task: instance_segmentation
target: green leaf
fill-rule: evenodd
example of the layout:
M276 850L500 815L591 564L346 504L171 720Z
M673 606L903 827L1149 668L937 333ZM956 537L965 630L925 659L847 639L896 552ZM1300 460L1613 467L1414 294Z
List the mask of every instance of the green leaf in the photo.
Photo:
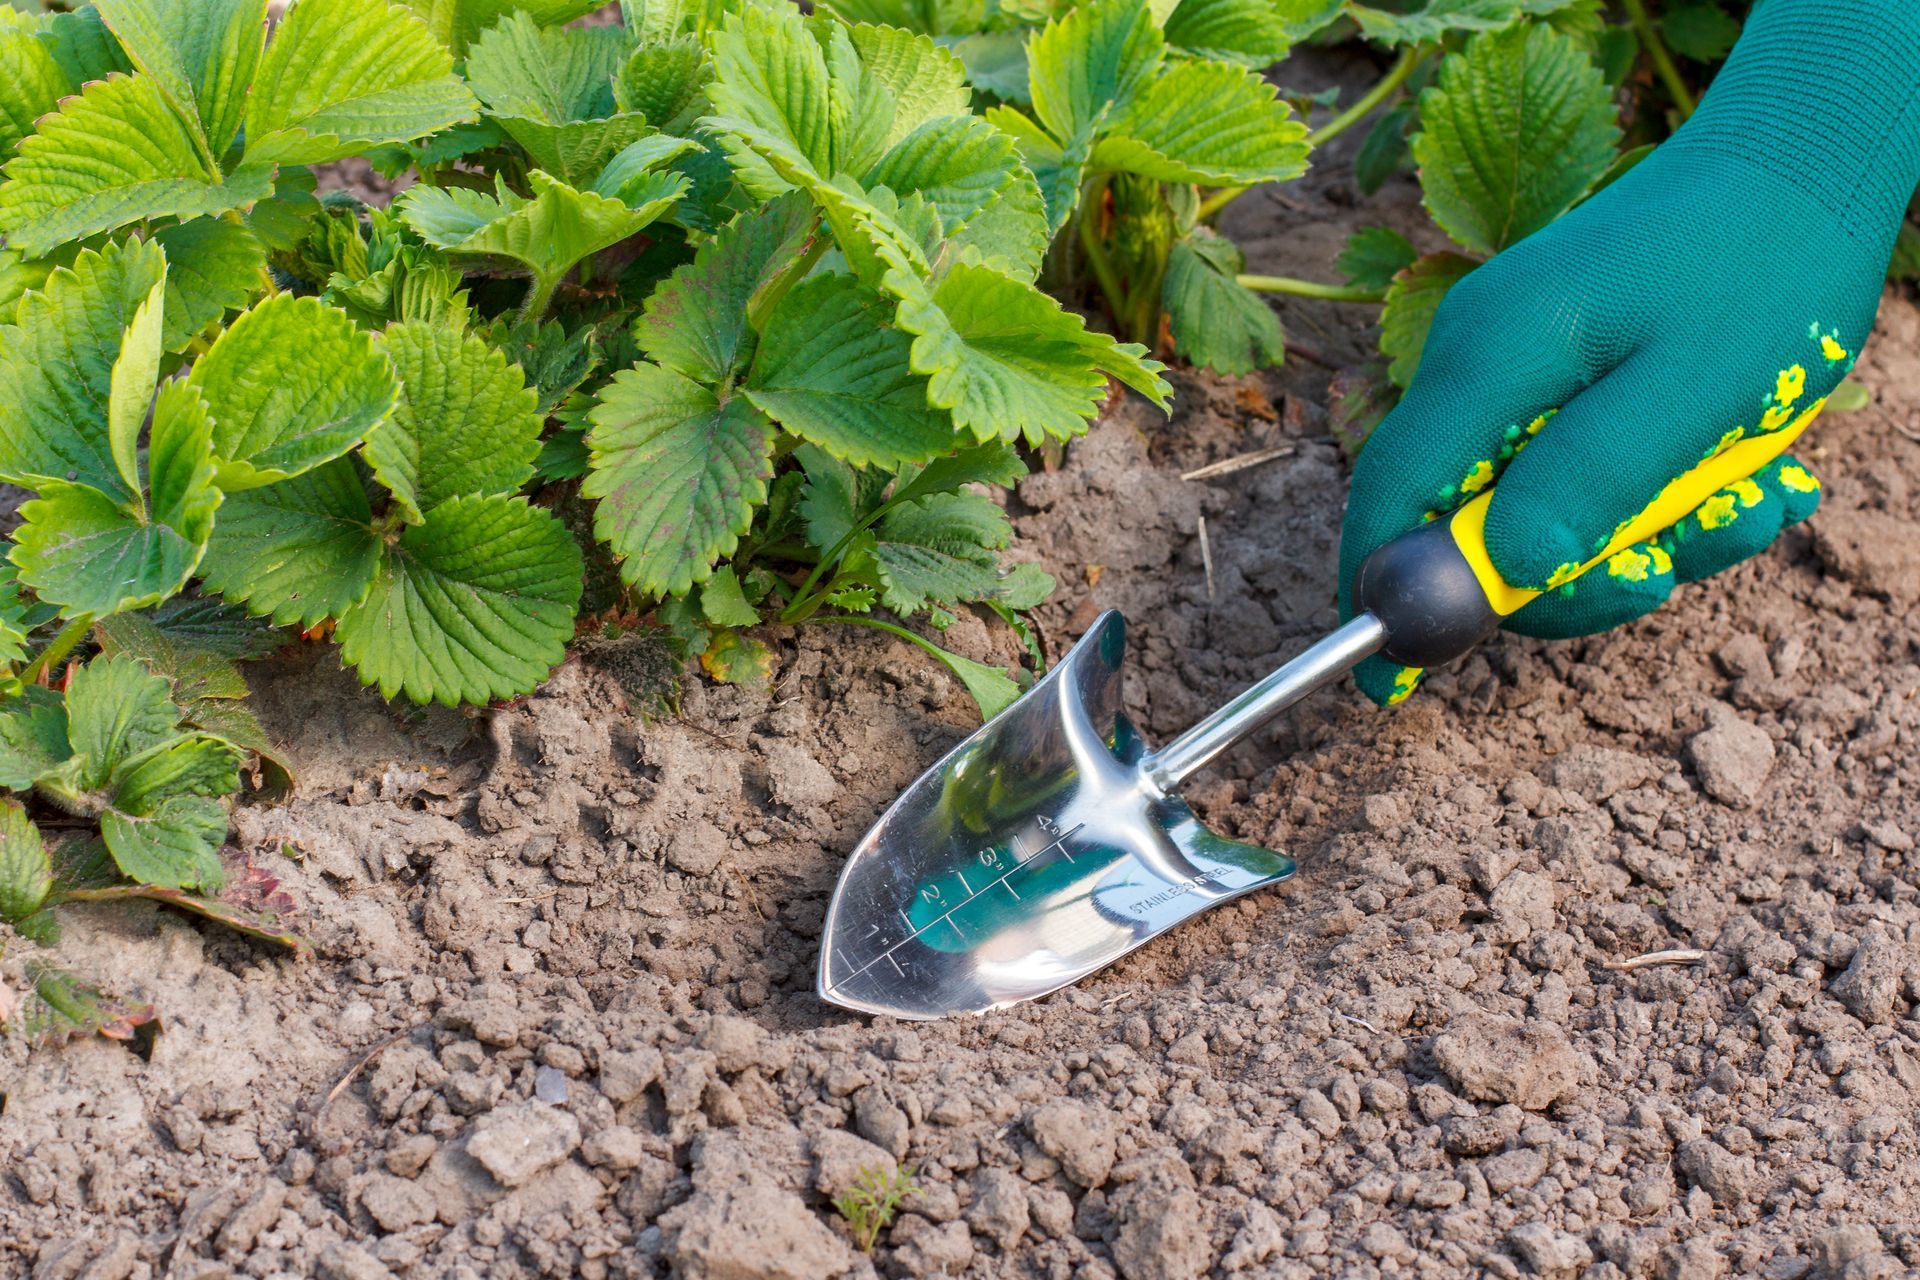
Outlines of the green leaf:
M713 678L723 683L751 687L763 687L770 681L775 659L771 649L759 640L741 635L731 629L723 629L715 632L700 657L701 666Z
M50 14L43 18L41 34L70 85L81 86L116 73L130 73L133 69L120 43L106 27L95 5L86 4L74 11Z
M271 193L272 168L249 163L222 178L200 154L187 123L173 111L153 78L114 76L88 85L40 123L37 132L23 140L0 185L0 230L11 246L32 257L47 254L63 244L145 219L167 216L185 218L242 208Z
M281 648L287 638L269 624L252 617L240 607L214 598L176 598L137 618L191 652L211 654L233 661L264 658ZM136 620L131 616L126 615L102 621L97 630L109 631Z
M985 119L1014 137L1025 161L1043 195L1049 236L1061 229L1079 201L1081 184L1093 140L1091 129L1080 134L1063 146L1017 109L1001 106L987 108Z
M407 141L477 117L477 102L453 71L451 54L411 12L386 0L298 0L280 23L246 102L246 161L321 164L347 157L377 144Z
M380 340L399 377L401 394L393 414L368 433L363 456L413 524L421 523L424 511L454 497L472 494L512 495L530 477L542 427L535 395L518 367L476 335L416 322L392 326Z
M344 312L312 298L276 293L238 318L194 366L187 381L206 398L214 419L213 450L220 464L218 482L229 493L299 475L352 449L393 410L399 390L390 360Z
M962 34L978 30L987 19L987 0L834 0L831 4L819 6L853 23L865 23L897 27L913 32L936 36Z
M794 454L803 467L806 481L797 509L806 530L807 541L824 554L838 544L861 521L872 515L882 501L888 478L883 472L857 469L829 455L814 445L802 445Z
M515 12L485 31L469 50L466 68L467 81L489 114L522 117L554 124L607 116L615 109L613 82L629 55L629 36L621 27L543 28L525 13Z
M698 147L695 142L658 133L650 133L629 143L608 161L591 183L591 189L598 194L618 199L631 207L638 208L661 196L677 175L657 172L661 166Z
M25 971L34 991L17 1021L27 1036L46 1046L56 1046L77 1037L97 1035L116 1041L131 1041L141 1027L155 1023L159 1013L152 1004L131 1004L108 996L100 987L60 970L30 960Z
M1708 63L1718 63L1730 53L1741 32L1741 25L1714 2L1671 6L1661 19L1661 29L1669 48L1682 56Z
M643 352L655 362L698 382L719 383L734 374L743 358L751 353L746 317L750 300L801 253L815 221L805 200L796 195L783 198L736 218L702 246L691 263L681 266L650 296L633 326L633 337Z
M0 328L0 382L8 391L0 400L0 478L34 489L51 482L90 486L117 503L135 500L137 485L129 471L138 421L128 397L135 362L144 371L155 355L150 351L123 365L131 331L144 312L149 330L160 320L155 302L164 289L166 260L151 244L137 241L80 252L72 267L53 271L42 288L22 298L13 327ZM121 407L115 410L116 369L119 373ZM136 333L131 339L137 347L152 339Z
M0 701L0 786L21 792L32 787L37 780L55 770L74 754L68 735L68 720L65 702L58 693L39 685L26 685L18 695Z
M1066 438L1082 431L1104 402L1108 372L1163 403L1166 389L1158 376L1158 364L1144 358L1144 349L1088 332L1082 319L1030 285L977 263L961 260L931 290L910 279L901 266L888 273L889 284L901 298L898 326L914 335L912 367L929 378L929 404L951 412L956 426L981 440Z
M714 392L664 367L642 363L616 374L591 414L592 471L582 486L583 495L599 500L594 517L595 534L620 557L622 579L646 595L684 595L692 585L707 580L716 561L732 554L765 496L772 471L772 424L741 395L722 401Z
M1155 24L1147 0L1093 0L1048 23L1029 43L1030 89L1035 116L1058 141L1093 131L1114 102L1128 98L1155 75L1164 56L1164 36Z
M1381 322L1380 350L1391 359L1390 376L1395 385L1406 389L1418 367L1436 310L1451 287L1480 264L1474 260L1449 251L1424 256L1397 276L1390 287Z
M1012 533L1004 511L990 499L972 492L937 494L895 507L879 522L873 552L885 606L904 616L934 606L981 600L995 595L999 585L997 550L1008 543Z
M228 312L242 309L268 285L266 247L248 227L221 219L199 218L155 231L152 238L164 250L168 265L165 301L164 350L179 352L196 336L224 318Z
M890 324L894 305L848 275L816 276L794 287L770 316L745 391L747 398L788 432L854 464L892 466L925 460L953 448L956 441L951 421L928 407L926 381L911 369L911 339Z
M1245 375L1257 367L1277 367L1285 358L1285 337L1277 315L1267 301L1243 287L1235 278L1245 266L1241 253L1230 241L1198 225L1172 247L1161 297L1177 352L1195 364L1232 376Z
M991 720L1018 700L1022 691L1002 668L976 662L927 642L922 642L922 647L927 649L954 673L974 700L984 720Z
M350 459L336 459L296 478L227 496L200 568L207 587L277 624L309 628L330 617L337 617L366 596L380 561L382 542L374 530L366 492Z
M210 155L218 160L239 132L245 100L263 50L268 0L96 0L99 12L140 72L153 78L179 114L198 132Z
M999 200L1000 196L1028 175L1019 157L1015 139L981 118L949 115L921 125L891 148L863 180L864 186L886 185L901 197L916 194L934 207L946 232L956 233ZM1034 231L1045 239L1044 222L1036 222Z
M1285 59L1293 43L1286 16L1273 0L1178 0L1163 26L1167 43L1194 56L1236 63L1258 72Z
M458 188L446 189L418 186L406 193L399 203L402 219L432 245L455 254L505 257L526 267L534 279L529 318L544 310L544 299L576 263L641 231L669 207L686 191L686 179L673 174L659 197L640 209L592 192L581 191L537 170L528 178L535 194L531 199L518 196L501 185L493 196Z
M457 53L463 52L474 39L507 14L525 13L543 27L567 23L603 7L603 0L403 0L427 25L437 40Z
M1091 169L1132 172L1161 181L1223 185L1286 180L1306 171L1308 150L1306 126L1278 96L1276 88L1245 68L1217 62L1185 62L1166 67L1108 118L1089 161Z
M757 625L760 620L758 611L747 601L736 572L732 565L720 565L701 587L700 604L703 615L708 622L722 627L741 627Z
M1017 611L1026 611L1037 607L1051 595L1057 585L1056 580L1037 565L1030 563L1022 563L1013 566L1002 576L995 592L995 599L1006 608Z
M72 91L72 85L30 21L7 22L0 14L0 162L11 157L22 139L34 132L37 120L54 110L60 99Z
M518 498L474 496L453 499L429 511L423 523L408 527L386 554L366 599L340 616L336 632L346 661L389 699L402 692L414 702L480 703L533 690L564 658L582 588L583 561L578 548L557 517Z
M857 24L846 31L859 60L861 84L855 113L870 116L875 123L884 119L886 127L877 133L877 150L892 149L910 134L935 120L969 115L972 96L966 81L966 68L956 55L925 36L885 25Z
M1381 114L1370 129L1354 159L1354 174L1356 186L1364 195L1373 195L1403 167L1410 152L1410 144L1405 131L1416 113L1410 104L1402 103Z
M1016 448L999 441L960 449L936 459L918 470L904 471L889 500L904 503L935 494L955 492L971 484L1009 487L1029 473Z
M1346 7L1366 37L1392 46L1436 41L1451 33L1501 31L1513 26L1527 16L1544 16L1569 6L1575 0L1428 0L1423 7L1410 13L1350 3Z
M74 754L79 758L78 781L87 791L104 787L129 764L151 750L178 738L179 709L171 701L168 683L132 657L99 658L76 668L67 693L67 734Z
M0 918L16 926L40 911L52 887L52 865L38 830L17 800L0 798Z
M716 76L706 89L721 128L749 127L788 147L820 176L829 177L837 172L836 151L850 125L851 104L844 92L836 96L829 74L826 49L808 33L798 11L784 5L771 9L750 7L729 16L710 42Z
M1029 72L1027 44L1031 33L1023 27L1000 31L984 32L959 38L951 44L952 51L964 62L967 82L977 89L1005 102L1030 106Z
M1486 254L1498 252L1558 218L1607 170L1620 137L1613 100L1601 74L1574 40L1542 26L1474 38L1462 55L1444 60L1436 84L1420 96L1422 131L1413 138L1413 154L1421 170L1424 203L1444 230L1464 248Z
M707 108L705 89L714 74L703 45L694 37L684 36L658 43L649 43L635 49L620 71L614 86L615 100L621 110L639 114L654 126L669 133L684 133Z
M147 456L147 494L137 502L118 502L88 485L43 484L40 497L23 505L13 558L22 579L45 602L61 606L68 616L103 616L156 603L180 591L202 558L223 496L214 486L215 469L210 444L212 426L204 402L190 385L174 380L163 386L155 402Z
M1414 263L1419 255L1413 245L1400 233L1384 226L1374 226L1361 229L1350 236L1335 265L1353 286L1378 290L1387 289L1396 275Z
M217 800L207 796L177 795L153 801L144 812L131 812L114 806L100 815L101 834L120 871L139 882L171 887L218 889L225 873L218 852L229 830L227 812ZM173 750L184 753L190 748L224 761L232 792L238 788L236 751L226 743L210 738L193 738Z
M612 80L628 57L628 34L618 27L542 29L524 14L513 14L486 31L473 46L467 64L467 78L489 114L532 156L536 166L575 186L584 186L622 149L650 132L644 114L617 112Z

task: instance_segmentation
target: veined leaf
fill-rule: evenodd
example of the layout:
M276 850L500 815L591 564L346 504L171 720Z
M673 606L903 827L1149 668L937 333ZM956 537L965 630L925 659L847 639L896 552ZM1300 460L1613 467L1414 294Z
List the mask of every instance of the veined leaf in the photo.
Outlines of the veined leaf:
M367 595L380 560L382 542L372 527L372 514L363 485L349 458L326 463L300 476L265 487L228 495L200 568L207 586L278 625L310 627L346 611Z
M1285 358L1285 339L1280 322L1270 305L1236 280L1245 263L1236 245L1199 225L1171 248L1162 299L1177 352L1197 365L1233 376L1245 375L1257 367L1277 367Z
M877 137L877 147L889 150L914 131L940 118L967 116L972 102L964 64L952 53L925 36L898 29L896 25L859 24L848 29L848 36L859 59L865 106L861 108L886 119L886 128Z
M408 141L475 118L478 104L452 69L452 57L412 12L387 0L296 0L277 30L246 103L246 161L317 164L339 159L376 144Z
M847 275L830 275L811 278L794 287L770 316L745 391L747 398L788 432L856 465L894 466L927 459L951 449L957 441L949 419L928 407L926 383L910 366L910 338L891 325L893 304Z
M1111 104L1130 97L1154 75L1163 60L1165 40L1145 0L1093 0L1050 22L1029 42L1030 89L1035 116L1059 142L1096 129Z
M527 318L538 318L547 298L571 268L581 260L638 233L666 211L688 189L684 177L669 174L658 197L637 208L590 191L581 191L537 170L529 176L535 195L524 199L501 186L492 197L468 190L415 187L402 197L401 217L431 244L454 254L506 257L526 267L533 277Z
M990 720L1012 705L1021 696L1022 690L1001 668L977 662L954 653L941 646L923 642L922 646L952 671L975 701L983 720Z
M46 483L72 483L93 487L117 503L134 500L136 487L125 471L132 439L112 440L110 429L115 376L133 321L164 286L166 263L161 251L151 244L134 241L79 253L72 267L53 271L42 288L22 298L14 326L0 328L0 384L8 389L0 398L0 478L34 489Z
M0 702L0 787L18 791L29 790L38 779L54 771L74 754L69 740L67 710L61 695L43 686L27 685L15 696Z
M73 87L31 21L23 19L9 21L0 16L0 162L12 157L20 140L34 132L37 120L54 110L59 100L71 92Z
M1273 0L1179 0L1163 26L1167 43L1197 57L1233 62L1258 72L1283 60L1293 45L1287 16Z
M1417 250L1404 236L1388 227L1374 226L1361 229L1350 236L1336 264L1349 283L1362 288L1387 289L1397 274L1413 264L1419 256Z
M1011 529L1001 508L983 495L963 492L933 495L895 508L879 522L872 550L882 588L882 604L905 616L933 606L981 600L994 594L999 584L997 551L1011 539Z
M690 140L650 132L628 144L606 164L592 183L592 190L598 194L618 199L632 208L642 208L664 196L680 175L658 172L661 166L698 147Z
M159 1014L152 1004L132 1004L110 997L100 987L51 966L29 961L25 973L34 991L17 1021L27 1036L45 1046L58 1046L76 1037L98 1035L114 1041L131 1041L140 1027L155 1022Z
M1122 170L1162 181L1219 185L1283 180L1297 176L1307 168L1307 128L1278 97L1276 88L1245 68L1217 62L1182 62L1162 69L1153 80L1120 105L1104 126L1102 139L1094 146L1089 166L1096 170Z
M523 693L537 686L563 660L582 586L583 562L578 548L558 518L517 498L472 496L455 498L429 511L421 524L410 526L385 554L368 597L339 617L337 633L345 660L388 699L402 692L414 702L479 703Z
M468 83L490 114L524 117L553 124L603 117L615 110L613 82L629 56L630 35L620 27L579 28L543 27L524 12L513 12L485 31L469 51L466 69Z
M543 27L571 22L602 7L603 0L403 0L428 26L437 40L458 54L465 51L469 43L507 14L523 13Z
M1410 383L1420 363L1429 330L1441 301L1452 286L1481 264L1474 260L1448 251L1423 257L1397 275L1389 290L1382 318L1381 352L1391 359L1390 378L1404 390Z
M200 218L161 229L150 237L162 247L168 263L165 300L163 343L167 351L176 352L231 311L242 309L268 284L266 247L248 227L216 218Z
M797 157L823 178L836 173L837 150L850 126L851 105L844 90L836 104L825 48L807 31L798 10L783 5L776 9L749 7L729 17L709 43L716 73L706 92L716 111L718 128L737 130L743 125L791 148Z
M398 389L390 361L344 312L311 298L278 293L239 317L194 366L187 381L206 398L214 420L213 451L219 462L218 484L228 492L260 486L300 474L349 451L393 409Z
M133 658L101 658L75 668L67 694L68 736L73 752L81 761L76 780L86 790L102 789L131 761L178 736L179 709L172 703L167 682Z
M884 500L889 478L885 473L868 469L858 469L826 453L817 446L805 444L793 454L802 466L806 482L796 508L805 528L807 540L823 554L835 547L860 522L872 514Z
M930 289L897 267L887 278L901 300L898 325L915 336L912 367L929 378L929 403L952 412L955 425L982 440L1026 438L1031 443L1078 434L1101 408L1108 372L1163 404L1168 390L1142 348L1087 332L1083 320L1032 286L976 263L961 261Z
M595 534L620 556L622 579L647 595L682 595L709 576L716 561L731 554L750 525L755 507L765 499L771 474L772 426L742 395L723 401L712 391L665 367L642 363L617 374L590 415L593 425L588 438L593 469L582 486L584 496L599 499L594 518Z
M68 616L103 616L156 603L179 591L200 563L223 495L214 486L214 464L210 444L212 427L204 401L190 385L175 380L162 387L155 405L146 460L149 495L120 503L91 486L61 482L42 485L41 496L21 506L22 523L12 555L22 580L44 601L60 606Z
M41 35L71 86L81 86L116 73L129 73L134 69L119 42L106 27L95 5L88 4L74 11L48 14L42 18Z
M988 11L986 0L834 0L822 7L852 23L866 23L901 28L908 31L937 36L960 35L979 30L987 21Z
M188 124L173 109L153 77L115 75L87 86L21 142L0 186L0 229L11 246L33 257L47 254L62 244L149 218L171 216L183 219L240 208L266 197L271 191L272 167L246 163L224 178L198 150Z
M217 890L224 881L224 867L217 853L229 829L226 811L215 798L238 790L239 749L217 738L192 734L153 749L129 762L111 781L109 806L100 816L101 832L109 852L124 875L143 883L176 888Z
M1485 254L1495 253L1557 219L1608 169L1620 136L1613 99L1600 72L1573 39L1539 26L1476 37L1462 55L1444 60L1436 84L1420 96L1422 131L1413 138L1413 154L1421 170L1423 201L1443 229L1462 247Z
M96 0L99 12L140 71L155 80L176 111L198 134L216 163L239 132L245 99L262 54L266 23L267 0Z
M1043 195L1049 236L1061 228L1078 204L1081 185L1092 144L1092 129L1084 130L1064 145L1050 136L1040 126L1016 109L1002 106L989 107L984 116L992 124L1013 136Z
M699 601L702 614L706 621L716 626L729 627L743 627L757 625L760 620L759 612L747 601L737 574L732 565L720 565L701 587Z
M1050 225L1045 197L1037 180L1023 163L1016 168L1013 182L1003 189L963 226L947 234L946 253L958 257L972 250L984 263L1021 280L1030 281L1036 279L1050 245L1054 228Z
M1350 2L1346 9L1359 25L1363 35L1391 46L1437 41L1449 33L1499 31L1513 26L1524 18L1549 15L1572 4L1575 0L1428 0L1424 7L1412 12L1398 12Z
M885 185L901 196L917 193L934 207L946 232L957 232L991 206L1025 174L1014 138L981 118L957 115L934 119L913 130L889 150L863 180L865 186Z
M1027 44L1031 33L1023 27L1009 30L984 32L962 37L952 42L951 49L964 63L968 84L1003 101L1024 106L1030 105L1029 73Z
M381 341L399 377L401 393L394 413L368 433L363 456L413 524L421 523L424 512L454 497L471 494L512 495L530 477L542 427L534 391L526 385L522 371L479 337L416 321L388 328Z
M19 802L9 797L0 800L0 919L15 925L24 923L41 909L52 887L52 865L39 832Z
M646 43L635 49L621 70L614 86L616 104L624 111L638 113L652 125L669 133L683 133L708 106L704 91L714 72L702 44L691 36L681 36L657 43Z
M651 295L633 325L633 339L652 361L696 381L717 384L729 377L752 352L746 321L748 305L757 292L800 253L815 221L804 198L794 194L740 215L700 247L693 262L680 267Z
M1015 448L1000 442L964 448L936 459L919 469L903 469L891 496L892 501L904 503L935 494L959 491L969 484L1009 486L1029 473Z

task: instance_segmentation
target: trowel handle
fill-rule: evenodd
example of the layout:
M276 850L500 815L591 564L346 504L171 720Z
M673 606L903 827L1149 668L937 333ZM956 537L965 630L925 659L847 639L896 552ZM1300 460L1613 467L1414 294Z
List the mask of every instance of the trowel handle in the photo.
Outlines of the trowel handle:
M1426 524L1377 549L1362 565L1355 579L1353 597L1356 609L1374 615L1386 633L1384 657L1409 667L1436 667L1464 656L1541 592L1508 584L1494 567L1483 538L1488 510L1494 495L1490 488L1444 520ZM1671 481L1652 503L1618 529L1612 539L1591 560L1556 574L1555 587L1566 585L1630 546L1650 540L1683 519L1717 492L1753 475L1786 451L1808 423L1804 420L1784 430L1743 440Z

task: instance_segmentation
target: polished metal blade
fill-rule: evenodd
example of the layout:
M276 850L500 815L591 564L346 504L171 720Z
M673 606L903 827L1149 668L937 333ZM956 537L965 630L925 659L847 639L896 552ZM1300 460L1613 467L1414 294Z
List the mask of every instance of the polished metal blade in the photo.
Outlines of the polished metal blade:
M1291 876L1296 864L1289 856L1215 836L1168 787L1167 761L1151 756L1121 707L1125 622L1109 611L1035 688L924 773L880 819L851 855L830 906L824 929L818 988L823 999L854 1009L915 1020L987 1010L1046 994L1086 976L1209 907ZM1194 767L1221 748L1193 753Z

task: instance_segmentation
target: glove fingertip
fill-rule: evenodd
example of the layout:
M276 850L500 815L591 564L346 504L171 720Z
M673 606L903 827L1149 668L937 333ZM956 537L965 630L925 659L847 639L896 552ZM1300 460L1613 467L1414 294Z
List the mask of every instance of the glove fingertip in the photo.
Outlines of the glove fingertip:
M1404 666L1379 657L1370 657L1356 667L1353 674L1355 684L1365 696L1382 708L1392 707L1406 700L1420 684L1425 674L1424 669Z
M1812 471L1790 455L1778 459L1769 478L1782 499L1785 510L1783 524L1789 526L1804 521L1817 510L1821 497L1821 483Z

